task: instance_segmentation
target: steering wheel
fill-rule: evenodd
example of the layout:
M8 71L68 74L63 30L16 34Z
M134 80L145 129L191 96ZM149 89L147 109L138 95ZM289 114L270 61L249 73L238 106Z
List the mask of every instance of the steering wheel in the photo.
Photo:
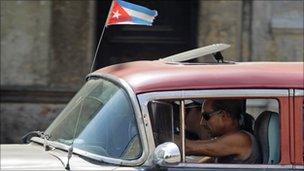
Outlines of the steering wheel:
M201 157L201 159L199 159L198 163L205 163L212 158L209 156L203 156L205 157Z
M139 139L139 135L137 134L135 135L131 138L129 142L123 151L121 157L124 159L132 159L138 155L137 153L133 154L135 152L133 150L139 148L137 146L139 142L138 143ZM131 154L131 158L127 158L130 157ZM133 153L131 152L133 151ZM133 156L134 155L136 156Z
M211 159L213 159L209 156L186 156L186 162L195 163L206 163Z

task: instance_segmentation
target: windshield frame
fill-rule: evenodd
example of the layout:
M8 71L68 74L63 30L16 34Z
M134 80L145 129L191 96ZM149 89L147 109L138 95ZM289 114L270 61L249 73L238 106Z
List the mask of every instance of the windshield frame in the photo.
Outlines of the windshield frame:
M73 153L99 161L118 165L133 166L141 165L142 164L147 160L149 152L148 148L148 144L147 137L145 131L145 126L141 112L138 100L135 93L134 92L130 86L123 80L108 74L101 74L91 73L86 77L86 81L89 81L91 79L103 79L109 81L123 89L126 93L129 98L133 108L137 125L138 130L142 149L141 155L138 159L130 160L126 160L108 157L95 154L74 147L73 152ZM45 139L38 137L32 137L31 140L40 144L44 144L45 141L47 141L47 145L49 145L59 149L67 151L70 147L71 146L55 141L45 140Z

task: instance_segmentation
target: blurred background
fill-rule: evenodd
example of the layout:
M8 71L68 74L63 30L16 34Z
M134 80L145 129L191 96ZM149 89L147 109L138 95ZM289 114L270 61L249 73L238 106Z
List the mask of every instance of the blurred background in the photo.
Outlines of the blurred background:
M70 1L64 0L43 1L33 0L1 0L1 143L19 143L22 136L31 130L45 130L49 124L59 113L85 81L85 76L89 73L92 60L111 2L110 0L74 0ZM157 10L159 15L155 21L153 27L137 26L111 26L106 29L101 45L94 69L117 63L138 60L152 60L162 58L183 51L219 42L231 44L231 48L224 52L225 59L237 61L303 61L303 0L283 1L258 1L252 0L238 1L171 0L126 0L133 3Z

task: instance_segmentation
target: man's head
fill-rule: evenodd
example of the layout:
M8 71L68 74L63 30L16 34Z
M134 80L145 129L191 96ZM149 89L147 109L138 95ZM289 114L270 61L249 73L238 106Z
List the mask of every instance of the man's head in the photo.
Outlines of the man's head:
M202 104L199 105L199 106L186 109L185 124L187 132L188 131L197 135L198 135L199 139L203 140L210 139L211 135L209 128L206 124L202 124L201 122L205 121L201 119L201 110Z
M207 123L210 129L215 136L220 136L232 130L237 129L238 129L238 122L243 106L243 100L231 99L208 99L203 103L202 110L202 114L205 120L207 120Z

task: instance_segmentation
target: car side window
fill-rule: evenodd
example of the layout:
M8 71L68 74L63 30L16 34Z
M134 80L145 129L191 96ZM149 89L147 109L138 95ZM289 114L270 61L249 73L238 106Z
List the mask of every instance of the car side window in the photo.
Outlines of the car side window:
M185 128L185 135L186 143L190 141L200 143L198 142L211 141L214 139L219 139L222 135L215 135L215 134L210 127L211 118L208 122L202 113L206 112L210 115L209 118L218 114L203 110L202 107L206 101L210 100L210 98L201 98L199 99L187 99L165 100L151 101L148 106L152 127L155 144L157 146L165 142L175 142L179 147L180 151L182 151L181 142L181 124L184 124ZM279 102L275 99L238 98L237 100L241 101L240 108L240 117L238 120L239 129L248 133L256 139L257 146L255 150L258 150L261 157L259 164L277 164L280 160L280 151ZM213 156L197 152L189 153L187 152L187 148L185 148L186 155L184 161L187 163L219 163L234 162L233 155L229 155L226 159L220 160L214 153ZM180 102L185 101L184 111L185 115L184 121L181 123L181 107ZM212 98L212 100L218 100L221 98ZM229 97L225 97L225 99L229 99Z
M247 99L246 102L246 112L248 113L256 119L259 115L260 114L264 111L272 111L278 113L279 113L279 105L277 100L275 99Z
M148 105L149 112L151 120L154 139L156 146L165 142L174 142L174 136L179 130L179 106L175 103L172 101L151 101Z
M254 134L258 141L262 157L262 164L278 164L280 160L280 143L279 108L279 102L275 99L246 99L246 113L249 113L254 119Z

